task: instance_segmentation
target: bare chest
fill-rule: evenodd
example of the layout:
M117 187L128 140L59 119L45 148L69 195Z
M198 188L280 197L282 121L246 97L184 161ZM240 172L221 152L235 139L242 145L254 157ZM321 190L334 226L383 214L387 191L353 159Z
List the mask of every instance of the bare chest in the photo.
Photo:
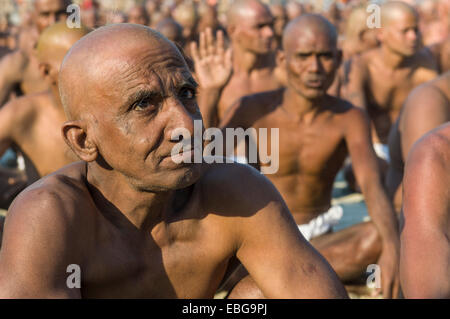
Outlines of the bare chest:
M197 221L181 221L179 225L171 225L169 230L153 231L149 234L136 237L123 234L115 230L104 230L99 241L91 260L87 263L82 282L82 297L133 298L211 298L220 284L226 269L230 253L225 251L221 245L210 236Z
M262 121L259 121L255 124L260 128L269 127L271 131L278 130L278 142L272 139L277 136L271 132L267 132L268 145L267 149L279 154L279 169L276 176L297 175L311 175L320 177L326 174L335 174L341 165L347 154L347 151L342 130L333 119L325 115L317 118L311 123L307 124L303 123L298 119L286 113L283 110L279 109ZM259 143L263 142L259 137Z

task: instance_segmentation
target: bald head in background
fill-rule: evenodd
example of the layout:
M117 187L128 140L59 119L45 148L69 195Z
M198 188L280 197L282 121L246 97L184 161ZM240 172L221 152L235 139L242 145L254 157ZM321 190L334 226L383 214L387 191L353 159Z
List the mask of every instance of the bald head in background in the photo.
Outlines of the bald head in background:
M26 160L26 169L29 183L33 182L40 177L45 176L77 159L67 146L61 136L61 125L67 120L60 100L58 86L58 75L61 64L65 55L73 44L92 30L82 25L80 28L68 28L65 21L56 23L43 31L39 38L37 46L37 54L39 65L39 70L50 90L38 93L30 94L6 104L0 111L0 120L2 127L0 135L0 155L12 143L18 145L23 152Z
M183 27L172 18L165 18L157 23L155 29L162 34L167 38L172 41L179 44L182 48L183 46L184 48L185 42L183 35Z
M140 5L135 5L128 10L126 16L127 14L127 22L130 23L136 24L147 25L149 24L149 18L147 14L147 12L144 6Z

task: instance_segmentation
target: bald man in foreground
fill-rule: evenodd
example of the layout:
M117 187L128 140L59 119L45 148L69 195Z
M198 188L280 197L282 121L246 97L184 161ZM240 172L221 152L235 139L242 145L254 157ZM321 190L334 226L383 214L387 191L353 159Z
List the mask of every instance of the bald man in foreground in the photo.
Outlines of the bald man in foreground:
M406 3L398 1L390 1L381 6L381 25L378 36L382 47L369 51L353 60L345 96L352 104L367 110L371 120L374 146L378 156L387 161L389 160L387 144L388 136L392 125L398 117L400 110L408 95L415 87L436 77L437 73L437 66L430 52L420 49L420 34L418 28L418 16L415 10Z
M268 142L257 135L259 147L264 141L267 145L278 144L280 157L278 171L267 176L282 194L301 231L332 265L341 279L345 281L355 280L364 274L369 264L378 263L380 267L383 295L387 298L397 295L398 287L397 279L399 251L399 242L396 216L383 187L374 151L371 145L368 119L365 112L340 99L331 96L326 93L341 62L342 54L337 48L337 32L334 26L322 16L306 14L289 22L283 35L283 51L279 59L286 72L288 81L286 89L266 92L245 97L233 106L221 125L226 136L228 128L255 128L257 133L262 128L279 129L279 141L274 141L267 136ZM353 160L357 179L361 185L372 221L356 225L332 234L332 228L339 222L343 212L341 207L331 205L331 194L335 178L348 154ZM247 277L232 291L232 295L244 296L249 286ZM260 163L262 167L274 163Z
M438 126L450 121L450 70L441 76L414 89L409 96L404 105L399 118L392 129L389 138L389 148L391 160L387 173L386 180L386 184L388 192L393 201L397 211L400 211L402 202L402 181L405 161L414 143L427 133Z
M422 138L414 145L406 162L404 185L404 194L403 211L405 218L405 224L401 236L401 251L400 274L402 289L406 298L450 298L450 246L449 242L450 230L450 195L449 191L450 179L450 122L435 129Z
M172 43L147 27L130 24L120 24L99 28L76 43L66 56L60 71L59 86L63 104L69 120L61 129L67 143L82 161L68 166L35 183L18 196L12 205L7 216L0 259L0 297L79 298L83 297L190 298L211 298L221 281L230 258L237 256L267 296L277 298L327 298L346 297L346 293L330 266L302 237L280 195L269 181L250 167L237 164L229 165L176 162L180 159L193 159L194 149L171 155L178 142L177 130L184 128L193 135L194 120L202 120L195 98L195 84L184 58ZM81 268L81 288L67 288L67 266L75 263Z

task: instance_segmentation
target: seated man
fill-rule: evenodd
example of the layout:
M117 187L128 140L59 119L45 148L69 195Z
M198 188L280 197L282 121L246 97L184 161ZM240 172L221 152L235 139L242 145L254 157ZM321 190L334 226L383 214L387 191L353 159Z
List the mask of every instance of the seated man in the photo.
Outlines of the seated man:
M196 86L185 60L174 44L148 27L131 24L120 24L99 28L76 43L66 56L60 70L59 85L62 102L69 119L61 129L67 143L82 161L68 166L42 179L21 193L12 204L6 219L0 261L0 297L61 297L74 298L87 297L212 298L223 276L230 258L236 256L243 263L266 296L278 298L324 298L345 297L346 293L333 270L302 236L280 195L269 181L249 166L179 162L175 159L193 157L194 149L170 156L178 140L173 136L180 128L193 132L194 120L202 120L195 97ZM81 288L70 288L66 285L67 267L71 264L79 265L81 273Z
M375 154L371 144L368 118L365 112L345 101L326 94L341 60L341 53L337 48L337 31L331 23L321 16L305 14L289 23L283 35L283 50L278 60L287 73L287 89L271 91L244 97L232 108L221 125L226 133L226 128L254 128L258 132L262 128L279 128L279 170L268 176L283 196L301 231L328 260L342 280L352 280L364 274L369 264L378 262L382 271L383 292L385 297L395 296L397 291L396 278L398 259L398 233L396 216L383 188ZM348 154L354 162L356 176L361 186L373 222L356 225L337 233L327 234L342 215L342 207L331 207L331 193L335 178ZM267 145L277 143L267 136ZM261 136L257 136L259 146Z
M390 132L389 141L389 146L391 161L387 172L386 181L387 190L389 195L393 201L397 211L400 211L402 203L402 189L401 185L403 177L404 163L412 146L418 139L431 130L444 123L450 120L450 70L443 75L414 89L407 99L398 119Z
M32 181L48 174L75 160L75 155L65 143L61 135L60 127L66 120L63 107L58 93L58 72L64 56L73 44L83 36L87 34L90 30L85 27L77 28L68 28L65 22L58 22L44 31L40 36L37 47L40 71L50 89L44 92L31 94L11 101L0 110L0 156L12 145L17 146L36 169L38 176L29 176Z
M401 250L400 271L401 285L406 298L450 298L450 270L449 266L450 254L449 238L450 234L450 195L449 191L450 179L450 124L448 123L429 133L418 141L412 149L406 163L404 183L404 193L403 210L405 218L405 224L401 236Z

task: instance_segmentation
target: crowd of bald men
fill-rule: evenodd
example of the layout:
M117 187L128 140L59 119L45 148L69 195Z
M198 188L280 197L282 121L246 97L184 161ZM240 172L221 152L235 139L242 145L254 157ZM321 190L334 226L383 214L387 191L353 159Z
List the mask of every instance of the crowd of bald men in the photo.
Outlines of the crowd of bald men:
M378 1L374 9L370 1L358 0L322 2L241 0L223 1L158 0L111 2L96 0L76 0L81 24L70 26L70 0L36 0L14 3L14 9L0 18L0 298L319 298L347 298L350 285L366 286L368 265L378 266L376 288L370 291L372 297L397 298L450 298L450 217L450 0ZM195 120L202 120L204 130L212 127L227 137L227 129L279 129L279 139L267 138L279 149L278 172L266 175L260 174L268 164L260 159L251 164L248 155L234 158L234 163L173 163L169 154L175 143L171 134L178 127L193 132ZM335 232L344 209L331 201L334 181L341 172L350 190L362 194L370 219ZM80 265L81 286L68 288L66 281L68 264ZM194 157L194 150L183 150L179 157Z

